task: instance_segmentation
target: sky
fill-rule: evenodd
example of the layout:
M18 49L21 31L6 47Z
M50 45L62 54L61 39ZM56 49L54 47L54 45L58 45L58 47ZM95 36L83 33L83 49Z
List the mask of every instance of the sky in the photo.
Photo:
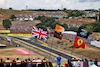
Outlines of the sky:
M100 0L0 0L0 8L6 9L10 9L8 8L11 7L16 10L19 10L26 9L26 6L28 6L27 9L63 9L63 8L75 10L74 9L82 10L87 9L97 9L97 11L100 7Z

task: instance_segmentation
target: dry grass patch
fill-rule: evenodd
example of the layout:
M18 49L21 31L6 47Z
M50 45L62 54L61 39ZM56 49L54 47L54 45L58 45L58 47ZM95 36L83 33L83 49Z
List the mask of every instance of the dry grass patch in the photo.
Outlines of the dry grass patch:
M73 24L78 24L76 25L81 24L86 24L91 23L97 21L95 19L85 18L81 19L56 19L56 21L58 21L60 23Z
M6 58L10 58L10 60L17 59L15 58L20 58L20 60L24 60L30 58L32 61L32 58L36 58L36 60L39 56L41 60L42 59L44 58L40 56L35 54L29 55L23 55L16 52L11 49L16 49L18 48L12 48L8 49L10 48L6 49L8 48L5 49L0 49L0 58L4 58L2 59L6 60Z
M52 42L53 42L53 45L51 45L78 55L83 55L83 57L85 57L94 60L95 58L98 58L99 59L100 58L100 49L95 47L88 44L86 45L86 49L82 49L82 48L71 48L71 46L73 46L74 43L74 40L71 39L68 39L68 38L64 38L62 40L60 40L56 38L52 38L51 36L48 40L52 44ZM57 41L61 42L58 44ZM73 42L70 42L70 40ZM61 44L63 44L61 45ZM53 40L53 41L52 41ZM66 45L67 44L67 45Z

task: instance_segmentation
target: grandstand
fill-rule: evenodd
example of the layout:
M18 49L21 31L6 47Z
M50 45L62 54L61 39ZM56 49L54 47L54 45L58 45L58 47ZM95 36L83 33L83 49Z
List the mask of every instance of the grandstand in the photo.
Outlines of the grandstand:
M0 48L2 48L6 47L6 45L0 44Z

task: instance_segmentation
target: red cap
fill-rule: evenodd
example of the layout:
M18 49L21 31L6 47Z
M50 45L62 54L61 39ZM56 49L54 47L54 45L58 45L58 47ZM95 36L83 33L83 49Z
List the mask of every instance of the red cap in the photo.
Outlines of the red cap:
M41 59L39 57L36 59Z
M45 57L44 59L46 59Z
M60 55L61 55L61 53L57 54Z

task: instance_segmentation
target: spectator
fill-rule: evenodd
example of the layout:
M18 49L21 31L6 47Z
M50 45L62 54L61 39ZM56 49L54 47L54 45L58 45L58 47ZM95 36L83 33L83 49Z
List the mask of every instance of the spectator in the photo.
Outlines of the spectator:
M80 67L83 67L83 62L84 62L83 58L80 62Z
M27 60L26 58L24 62L25 62L25 67L28 67Z
M17 58L16 65L16 67L21 67L21 60L20 62L19 58Z
M14 63L12 63L12 67L15 67L16 65L16 63L14 62L16 62L14 58L12 62Z
M2 63L3 61L2 57L1 59L0 59Z
M71 67L69 65L65 63L65 66L63 67Z
M83 63L83 67L88 67L88 62L86 58L85 61Z
M6 66L6 67L10 67L11 63L9 62L11 62L8 57L6 61L5 60Z
M21 67L26 67L25 64L25 63L26 62L22 61Z
M97 65L97 57L94 62L95 65Z
M49 66L52 67L53 67L52 63L50 62L49 61Z
M37 62L36 67L41 67L41 62L42 62L39 57L38 57L36 61Z
M98 67L100 67L100 59L98 62Z
M32 63L33 61L32 66L32 67L36 67L36 63L34 62L37 62L34 57Z
M28 61L28 67L31 67L31 62L30 64L31 60L29 58Z
M47 63L43 63L43 67L47 67ZM42 62L47 62L46 58L44 58Z
M80 67L80 60L76 58L76 67Z
M93 63L95 62L91 60L91 65L95 64Z
M4 67L3 60L1 57L0 66L0 67Z
M72 67L74 67L74 58L72 58L71 61Z
M71 60L68 59L68 61L69 67L72 67Z
M78 59L75 59L73 62L73 67L80 67L80 62L78 62Z
M88 61L88 66L90 67L91 65L91 61L92 60Z
M61 54L62 53L57 54L60 56L57 56L57 63L56 67L58 67L59 64L59 67L60 67L61 61L61 57L62 59Z

